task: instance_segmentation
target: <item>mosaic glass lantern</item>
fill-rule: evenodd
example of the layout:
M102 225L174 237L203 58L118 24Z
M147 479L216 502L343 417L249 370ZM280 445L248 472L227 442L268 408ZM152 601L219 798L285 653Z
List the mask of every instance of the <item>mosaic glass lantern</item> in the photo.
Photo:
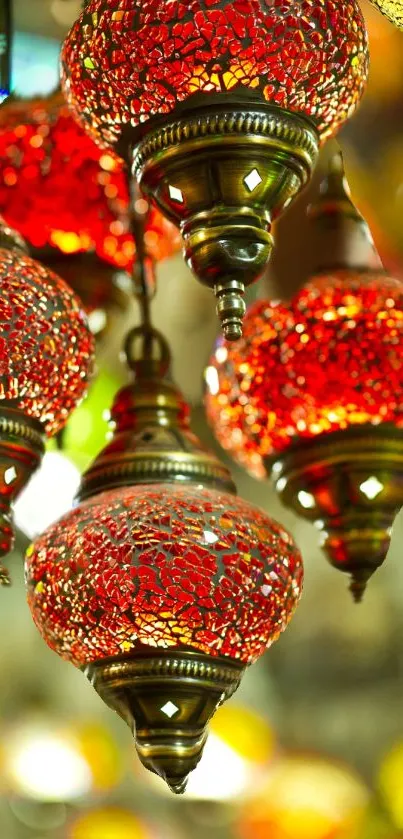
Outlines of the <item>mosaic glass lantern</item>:
M29 604L37 626L52 650L84 670L101 697L124 718L133 730L140 759L147 768L163 777L175 793L184 792L187 776L200 760L207 734L207 725L216 708L236 690L246 666L256 660L288 625L302 588L302 558L288 533L265 514L237 497L228 471L211 453L204 451L189 427L188 408L173 384L164 377L164 362L135 362L136 381L118 393L112 411L115 436L84 475L80 493L81 504L49 529L27 553L26 573Z
M371 0L372 3L393 23L400 29L403 30L403 0Z
M103 152L74 120L68 110L61 93L57 93L46 99L9 101L0 111L0 210L9 225L14 227L26 238L34 255L42 262L63 276L79 294L89 314L124 307L127 303L113 278L114 269L131 271L136 257L134 241L130 229L129 194L127 173L124 163L115 154ZM176 228L155 209L150 210L145 233L145 244L150 257L156 261L169 256L180 248L180 236Z
M81 303L64 281L27 255L24 240L0 221L0 522L0 555L5 556L12 547L13 535L10 513L11 504L19 494L38 465L44 450L44 437L54 435L63 427L73 409L84 396L92 369L93 341ZM8 577L5 570L0 569L1 582L8 583Z
M116 147L124 156L132 155L134 174L145 192L151 195L166 216L180 226L184 239L186 260L198 278L214 290L225 337L233 341L241 335L244 288L262 274L272 249L271 224L308 180L317 156L318 144L334 132L354 112L364 88L367 74L367 36L362 16L356 0L341 4L330 0L268 2L264 0L193 0L190 5L160 0L120 2L113 0L91 0L70 32L62 51L63 87L71 108L99 143Z
M387 555L394 515L403 503L403 285L383 272L366 224L350 201L336 157L318 203L310 209L313 225L318 226L324 254L318 274L288 304L258 301L245 317L244 339L231 348L221 344L216 349L207 372L206 406L208 418L221 444L257 478L272 474L284 503L316 524L323 533L323 545L332 565L352 575L351 589L359 600L369 577Z

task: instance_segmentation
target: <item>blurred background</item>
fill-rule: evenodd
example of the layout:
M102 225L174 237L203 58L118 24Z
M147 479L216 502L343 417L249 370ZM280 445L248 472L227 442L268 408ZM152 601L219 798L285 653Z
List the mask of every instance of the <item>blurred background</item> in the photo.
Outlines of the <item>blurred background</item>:
M305 594L288 632L246 677L238 694L216 716L202 763L192 776L186 796L177 799L138 765L127 727L103 706L83 675L48 651L35 629L24 601L23 554L31 539L70 505L82 470L104 443L108 407L124 376L118 357L123 333L137 319L135 304L113 317L98 356L99 375L88 398L70 422L63 439L63 449L50 448L40 472L17 505L18 540L12 561L13 589L0 592L0 839L241 839L396 839L403 836L403 585L403 513L396 519L388 561L371 581L363 605L355 606L348 594L345 580L328 567L320 550L315 529L284 511L270 486L253 480L231 465L240 495L262 507L291 530L302 550L306 566ZM353 197L368 220L387 269L400 277L403 265L403 36L363 0L370 33L372 68L369 88L359 113L340 137ZM164 331L172 346L174 375L194 407L193 425L204 441L215 447L202 411L202 373L217 334L214 299L192 279L178 254L160 263L153 312L156 326ZM57 87L59 43L79 11L79 0L14 0L16 33L13 52L13 91L20 96L46 96ZM289 296L308 278L312 256L303 214L309 195L304 195L277 228L275 253L269 276L250 293Z

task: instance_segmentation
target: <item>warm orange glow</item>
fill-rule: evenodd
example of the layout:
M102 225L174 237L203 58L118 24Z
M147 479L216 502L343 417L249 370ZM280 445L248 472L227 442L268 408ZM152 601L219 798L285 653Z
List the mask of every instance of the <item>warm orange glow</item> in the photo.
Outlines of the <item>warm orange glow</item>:
M58 230L53 230L50 237L52 244L59 248L63 253L70 254L74 253L82 249L80 237L74 233L70 233Z
M403 773L403 743L400 742L388 753L382 762L380 767L378 779L378 786L388 813L390 814L396 827L403 831L403 787L402 783Z
M229 704L218 709L211 723L211 732L215 734L228 745L238 754L249 762L263 764L270 760L273 754L275 746L274 734L266 720L250 709L241 705Z
M148 829L140 819L129 811L118 808L110 807L89 812L79 818L72 826L68 834L68 839L150 839L150 834Z
M270 773L264 786L255 800L247 804L241 823L241 836L245 839L348 839L361 823L368 801L368 792L362 781L348 768L319 757L307 755L287 757L280 760Z
M97 791L103 792L112 788L120 782L123 771L122 758L120 750L108 730L99 724L88 724L77 727L74 731L81 755L85 760L91 771L93 788Z

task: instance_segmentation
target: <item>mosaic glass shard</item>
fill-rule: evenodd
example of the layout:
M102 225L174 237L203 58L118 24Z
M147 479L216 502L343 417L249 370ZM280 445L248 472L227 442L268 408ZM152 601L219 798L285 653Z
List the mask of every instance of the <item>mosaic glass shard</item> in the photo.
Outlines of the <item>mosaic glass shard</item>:
M42 423L48 435L54 434L65 424L71 412L85 394L93 363L93 339L88 326L87 319L80 302L63 280L29 257L0 248L0 400L11 401L13 408L17 408Z
M194 94L231 93L248 88L268 102L312 119L323 138L331 134L353 113L363 91L368 69L367 36L362 16L356 0L254 0L169 0L91 0L68 36L62 54L64 92L76 114L88 128L106 144L112 144L118 140L125 125L137 126L155 115L168 114Z
M225 655L248 663L257 658L278 636L290 620L301 593L303 574L301 557L289 534L266 515L241 499L215 490L192 486L180 487L162 484L127 488L106 492L85 502L46 532L27 553L26 576L29 604L38 628L51 648L78 666L110 656L117 656L134 651L139 643L155 648L189 648L212 656ZM215 533L217 541L206 538L206 533Z
M219 443L242 465L257 477L265 477L263 458L284 451L296 438L311 438L356 424L389 422L403 428L403 285L387 276L341 272L334 275L322 277L303 288L288 305L260 301L253 305L244 319L244 338L235 345L219 345L210 361L206 392L206 411Z
M0 212L11 226L18 230L34 248L41 250L50 246L66 254L95 252L100 258L119 268L130 270L135 256L135 245L129 229L129 199L127 179L123 162L113 154L104 154L78 125L69 112L60 93L48 99L7 103L0 111ZM157 260L167 257L180 248L180 235L176 228L155 209L151 209L145 232L145 244L150 255Z

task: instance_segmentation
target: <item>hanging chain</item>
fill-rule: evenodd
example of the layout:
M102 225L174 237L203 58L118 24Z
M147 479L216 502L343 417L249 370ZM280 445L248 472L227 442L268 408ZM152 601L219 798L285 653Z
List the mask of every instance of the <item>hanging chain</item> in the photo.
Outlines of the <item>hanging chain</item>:
M150 301L154 291L154 266L151 258L147 251L145 240L146 226L150 211L148 202L143 198L137 183L133 181L131 183L131 228L136 248L136 259L134 264L132 277L133 281L133 290L139 304L142 322L145 328L149 328L151 324L150 316Z
M130 330L126 339L124 349L129 367L138 372L142 370L146 375L158 370L160 374L165 375L169 367L170 361L170 354L168 344L161 334L152 326L151 317L151 302L156 287L154 261L147 251L145 233L150 211L149 203L143 196L136 181L131 181L130 187L131 207L130 211L131 221L131 228L136 248L136 257L132 273L133 291L139 306L141 325Z

